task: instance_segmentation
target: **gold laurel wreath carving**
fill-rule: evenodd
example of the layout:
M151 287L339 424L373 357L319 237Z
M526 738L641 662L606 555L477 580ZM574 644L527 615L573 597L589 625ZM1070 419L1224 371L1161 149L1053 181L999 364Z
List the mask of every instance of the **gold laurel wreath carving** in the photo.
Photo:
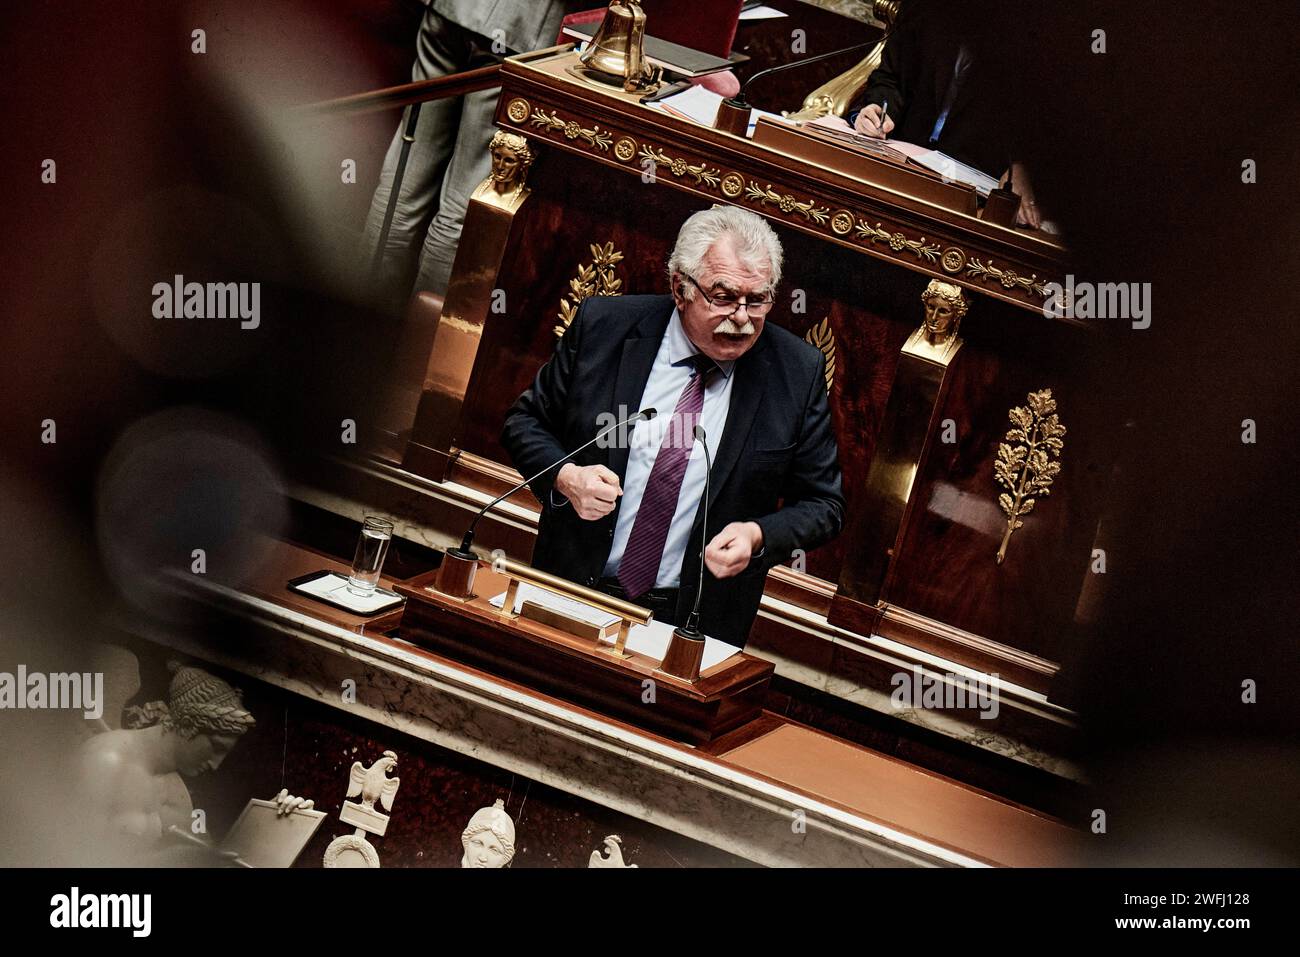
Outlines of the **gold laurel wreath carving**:
M802 201L770 184L763 186L734 172L723 175L719 169L673 157L659 148L641 144L639 156L669 170L674 177L690 176L696 185L719 190L729 198L745 197L760 207L774 206L783 213L797 215L812 223L829 228L835 235L846 235L851 231L844 221L851 219L848 211L838 211L832 219L829 207L820 206L812 199ZM910 253L929 265L941 265L946 272L955 274L964 270L966 276L986 282L998 283L1007 290L1017 289L1046 298L1047 292L1044 282L1035 274L1021 276L1012 269L968 257L964 249L928 241L925 236L915 239L898 230L891 230L878 221L873 225L859 218L851 228L855 236L870 246L885 244L895 253ZM532 126L559 133L569 140L580 140L589 147L608 152L613 142L611 133L595 125L588 129L574 120L565 120L554 112L533 108L529 122ZM630 159L633 140L619 141L619 159ZM512 109L527 101L517 99L509 104Z
M902 233L897 231L891 232L883 228L882 224L877 222L874 227L862 220L858 220L855 232L857 236L868 241L872 245L878 242L885 242L895 252L909 251L928 263L937 263L941 246L936 243L927 244L924 235L918 240L909 239Z
M721 169L711 169L704 164L688 164L684 159L670 157L661 150L642 146L639 154L643 161L648 159L657 166L665 167L676 177L690 175L697 185L707 185L713 188L718 188Z
M1067 432L1056 412L1056 403L1049 388L1028 394L1026 407L1013 407L1008 415L1013 427L1006 433L1006 441L1000 444L994 466L995 480L1010 491L999 494L998 503L1009 519L997 556L997 563L1002 565L1012 533L1023 526L1021 517L1030 513L1035 506L1037 498L1050 495L1050 488L1061 467L1058 459L1063 448L1062 436Z
M581 139L591 146L607 151L612 141L608 133L595 126L589 129L583 127L575 121L566 121L560 118L553 111L548 115L540 109L534 109L530 121L531 125L562 133L568 140Z
M746 196L760 205L773 204L786 213L796 213L811 221L823 226L827 221L830 207L818 207L811 201L799 202L793 195L776 192L770 184L764 188L760 188L754 181L750 181L746 189Z
M825 382L828 395L833 385L836 368L836 340L827 316L819 323L810 328L804 336L804 340L817 347L823 354L825 358Z
M603 295L612 296L621 295L621 279L616 276L616 267L625 256L615 249L611 240L603 245L591 244L592 262L580 265L576 276L570 280L570 291L567 298L561 301L558 316L560 322L553 328L556 337L563 337L584 299L593 295Z
M1044 284L1038 280L1036 274L1026 277L1019 276L1011 269L1004 269L994 266L991 260L987 265L972 257L966 265L966 273L985 281L992 280L999 282L1004 288L1009 289L1019 287L1043 297L1047 297L1047 291Z

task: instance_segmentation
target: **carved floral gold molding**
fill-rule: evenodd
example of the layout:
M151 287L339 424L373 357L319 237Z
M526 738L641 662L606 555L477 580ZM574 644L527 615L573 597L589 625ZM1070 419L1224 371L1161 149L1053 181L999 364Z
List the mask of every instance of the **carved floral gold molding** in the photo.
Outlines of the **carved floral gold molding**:
M690 177L697 186L719 191L730 200L745 199L759 207L773 207L787 215L796 215L807 221L829 229L835 236L844 237L851 233L866 246L886 245L894 254L909 254L928 264L939 266L947 273L1046 298L1048 294L1044 283L1035 273L1023 277L1009 267L1000 267L969 255L959 246L943 247L925 236L913 237L878 221L872 224L846 210L831 210L812 199L801 199L770 184L762 185L733 171L725 173L704 163L694 163L622 134L613 148L616 158L625 163L637 156L667 170L676 178ZM532 126L559 133L571 141L580 140L591 149L608 152L612 143L611 134L596 126L585 128L575 121L562 119L556 112L532 108L529 122ZM515 122L521 123L530 105L520 97L510 101L506 115Z
M775 191L770 184L761 189L755 182L750 181L746 190L746 196L759 205L764 206L771 204L776 206L786 214L795 213L810 221L823 225L827 222L830 208L817 206L811 201L799 201L793 196Z
M603 245L591 244L592 262L580 265L576 276L570 280L570 291L567 298L561 301L558 316L559 321L554 328L556 337L562 337L574 318L582 301L592 295L621 295L621 279L616 276L616 267L625 256L615 249L612 240Z
M925 236L918 239L908 239L906 235L898 231L889 232L878 222L873 227L863 220L858 219L855 234L873 246L877 242L887 243L892 251L897 253L907 251L915 254L918 258L930 263L937 263L940 247L937 243L927 244Z
M711 169L704 164L688 164L686 160L679 158L672 158L660 150L642 146L640 153L643 163L648 160L657 166L662 166L668 169L672 175L679 178L686 175L692 176L696 185L707 185L713 188L718 188L721 171L715 168Z
M534 109L530 121L530 125L562 133L566 139L573 140L580 139L591 147L597 148L603 151L608 151L612 142L611 135L596 125L589 129L572 120L566 121L562 119L552 110L549 115L540 109Z
M966 268L966 274L984 281L997 281L1005 288L1010 289L1020 287L1046 299L1048 293L1044 285L1034 273L1027 277L1018 276L1013 270L995 267L991 261L986 265L977 259L971 259Z

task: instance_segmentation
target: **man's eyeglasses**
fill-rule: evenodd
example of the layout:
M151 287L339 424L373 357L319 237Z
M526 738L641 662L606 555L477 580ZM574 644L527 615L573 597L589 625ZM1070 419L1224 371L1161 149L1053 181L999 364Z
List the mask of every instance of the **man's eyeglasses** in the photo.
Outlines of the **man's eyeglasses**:
M691 276L685 277L697 288L714 311L720 315L734 315L741 306L746 306L749 314L763 316L773 307L775 299L768 297L760 296L740 298L725 293L720 295L711 295Z

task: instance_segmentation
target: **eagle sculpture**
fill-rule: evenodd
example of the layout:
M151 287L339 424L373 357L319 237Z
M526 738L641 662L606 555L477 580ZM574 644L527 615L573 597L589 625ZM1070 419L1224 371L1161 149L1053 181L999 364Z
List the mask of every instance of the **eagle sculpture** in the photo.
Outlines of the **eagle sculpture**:
M354 762L351 769L347 797L361 796L361 806L373 811L376 800L380 801L385 810L391 811L394 799L400 783L399 777L387 777L388 772L397 766L397 755L391 750L385 752L368 770L359 762Z

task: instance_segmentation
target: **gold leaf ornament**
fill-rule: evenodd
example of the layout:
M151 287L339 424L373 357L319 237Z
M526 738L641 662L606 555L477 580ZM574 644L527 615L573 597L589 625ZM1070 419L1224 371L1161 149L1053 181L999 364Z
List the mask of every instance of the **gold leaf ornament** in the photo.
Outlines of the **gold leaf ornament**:
M829 395L833 385L836 368L836 343L833 331L829 323L829 315L819 323L810 328L805 335L805 340L816 347L822 352L825 359L825 376L826 388Z
M1025 407L1013 407L1007 415L1012 427L999 447L994 464L995 481L1010 491L999 494L998 504L1007 517L1007 524L997 556L997 564L1003 563L1012 533L1023 526L1021 518L1034 510L1038 497L1047 497L1061 466L1058 459L1063 449L1063 439L1066 429L1056 412L1056 403L1049 388L1029 393Z
M561 300L558 316L559 321L553 331L557 337L562 337L572 322L583 299L593 295L615 296L621 294L621 280L616 274L616 266L624 260L624 255L615 249L612 240L602 245L592 243L589 248L593 260L589 263L580 265L576 275L569 283L570 291L567 299Z

